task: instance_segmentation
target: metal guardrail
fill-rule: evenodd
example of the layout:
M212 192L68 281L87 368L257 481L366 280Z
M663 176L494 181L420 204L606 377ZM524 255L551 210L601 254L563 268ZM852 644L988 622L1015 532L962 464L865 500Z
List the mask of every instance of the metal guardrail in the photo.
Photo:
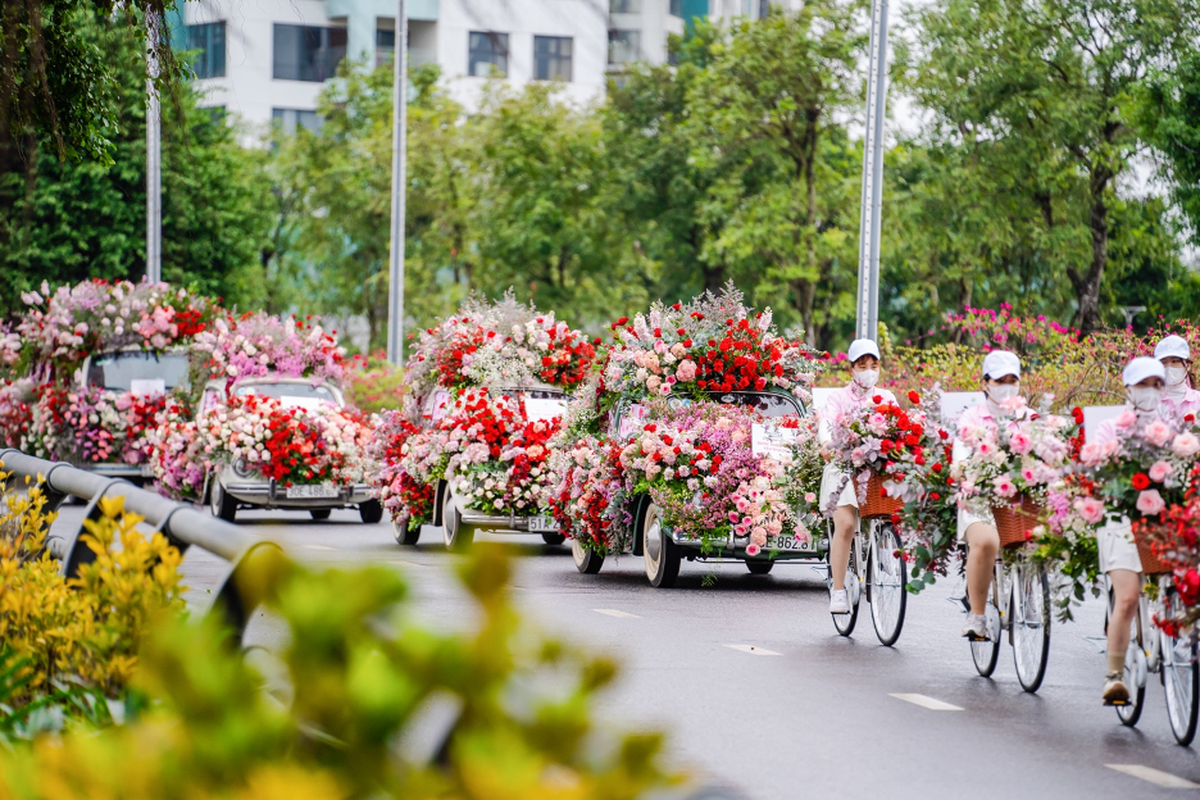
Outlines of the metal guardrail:
M262 600L262 590L252 572L262 558L279 554L278 546L250 534L237 526L213 517L188 504L174 501L122 479L108 477L78 468L70 464L39 459L14 449L0 450L0 461L3 471L35 480L47 497L47 511L57 511L70 495L88 503L84 519L96 520L101 516L99 501L106 497L124 496L124 509L143 517L146 525L161 533L183 554L193 545L220 557L233 566L215 597L210 614L220 615L237 632L239 641L251 614ZM83 524L65 536L62 531L47 530L46 549L62 564L61 574L66 577L76 577L81 566L95 560L95 554L82 540Z

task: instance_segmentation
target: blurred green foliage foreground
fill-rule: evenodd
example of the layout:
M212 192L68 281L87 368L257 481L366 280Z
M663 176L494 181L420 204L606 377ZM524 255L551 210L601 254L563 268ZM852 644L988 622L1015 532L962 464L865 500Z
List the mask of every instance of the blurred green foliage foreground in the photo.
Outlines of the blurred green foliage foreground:
M289 630L278 651L245 650L212 618L196 625L169 603L159 604L170 613L147 616L128 685L117 697L59 675L31 694L29 678L43 661L35 643L23 655L6 646L0 654L0 798L327 798L635 798L682 784L659 764L664 740L659 733L615 734L597 727L591 719L596 693L615 678L615 666L544 637L522 624L508 597L510 565L502 549L480 547L456 569L478 610L453 631L430 630L414 614L402 576L387 568L314 572L269 549L247 565L246 582ZM30 559L29 505L10 521L0 573L0 626L23 626L19 604L6 591L25 569L47 574L45 555ZM95 548L108 553L115 530L125 547L139 549L136 520L113 502L89 535ZM65 705L67 724L30 733L31 704L43 713L47 703ZM61 634L50 624L40 637L43 645ZM72 593L94 591L86 584L74 582Z

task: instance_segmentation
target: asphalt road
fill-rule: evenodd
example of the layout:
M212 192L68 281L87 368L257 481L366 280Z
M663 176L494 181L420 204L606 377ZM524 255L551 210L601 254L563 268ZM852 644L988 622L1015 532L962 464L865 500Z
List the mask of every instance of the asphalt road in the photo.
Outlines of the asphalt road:
M768 576L750 576L742 564L685 563L676 589L651 589L639 558L610 559L597 576L578 574L566 546L551 547L531 535L480 535L476 547L509 543L519 556L513 593L530 620L551 634L615 656L622 664L621 678L601 703L601 717L624 728L662 728L670 733L670 754L676 763L751 800L786 798L1149 798L1196 794L1200 778L1198 751L1177 746L1168 726L1160 684L1153 675L1139 728L1125 728L1099 698L1105 664L1099 641L1104 615L1100 601L1090 601L1076 611L1076 621L1054 627L1046 680L1037 695L1025 694L1016 680L1007 644L993 679L979 678L959 632L964 618L951 596L960 586L952 578L909 600L905 629L894 649L878 645L868 614L861 614L853 638L838 637L828 614L823 577L809 565L781 564ZM439 529L426 527L418 547L395 545L389 524L364 525L348 510L320 523L291 512L242 512L238 522L308 563L332 566L368 562L393 566L407 575L418 611L429 626L460 627L472 608L449 569L458 557L444 550ZM198 550L184 558L190 604L206 607L227 566ZM251 627L248 640L270 645L281 633L264 617ZM80 517L80 508L66 508L60 525ZM1186 785L1165 789L1172 776Z

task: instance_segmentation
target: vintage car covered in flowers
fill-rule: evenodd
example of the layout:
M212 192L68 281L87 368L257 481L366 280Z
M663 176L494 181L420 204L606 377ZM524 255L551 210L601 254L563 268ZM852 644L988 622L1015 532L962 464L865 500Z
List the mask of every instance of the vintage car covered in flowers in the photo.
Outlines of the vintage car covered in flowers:
M816 493L822 466L816 451L814 420L806 414L807 390L819 365L810 349L772 332L770 311L754 315L736 290L728 286L720 295L703 295L687 305L654 306L648 314L614 324L616 342L596 383L595 403L581 403L569 413L562 435L554 442L548 503L563 532L570 536L576 566L582 573L598 573L606 556L625 553L643 556L647 578L656 587L674 586L682 560L738 559L754 574L766 574L779 559L823 559L825 546Z
M0 358L14 375L0 386L0 418L6 443L38 455L79 465L105 474L138 482L146 476L152 448L151 435L167 402L189 403L189 347L197 334L208 328L216 308L208 299L159 283L92 280L51 290L47 284L22 296L27 308L13 328L3 331Z
M314 519L327 519L333 509L356 507L364 524L380 522L383 508L366 481L367 464L363 457L369 434L365 421L347 407L342 391L332 384L303 378L267 375L238 381L226 392L224 381L209 381L198 417L199 435L212 466L207 479L207 497L213 515L232 522L239 508L307 510Z
M543 505L550 438L557 432L572 390L581 384L594 357L594 345L585 335L550 315L519 304L509 295L493 304L472 299L453 317L422 333L410 358L406 378L407 394L403 409L385 413L375 439L375 456L384 464L377 483L383 503L392 517L396 540L402 544L417 544L423 524L441 525L446 545L454 549L469 546L477 530L541 534L546 543L557 544L564 540Z

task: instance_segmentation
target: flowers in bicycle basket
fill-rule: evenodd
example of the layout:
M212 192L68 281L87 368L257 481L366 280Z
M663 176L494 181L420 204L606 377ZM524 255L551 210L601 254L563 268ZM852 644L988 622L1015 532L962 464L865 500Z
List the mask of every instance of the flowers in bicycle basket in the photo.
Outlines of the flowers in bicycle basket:
M1144 518L1133 522L1135 535L1146 542L1154 554L1170 571L1174 592L1161 598L1165 602L1159 603L1154 618L1155 624L1172 636L1186 635L1200 620L1200 466L1192 463L1184 480L1183 499L1166 505L1160 514L1152 518Z
M865 501L870 473L878 474L883 479L883 491L889 496L904 500L915 498L919 493L919 485L912 477L936 460L936 453L931 453L942 440L921 404L920 394L911 391L918 403L906 409L883 395L873 395L871 403L859 406L851 412L832 422L830 427L833 461L854 483L860 504ZM831 514L841 490L831 495L826 514Z
M1068 473L1071 460L1071 439L1079 426L1073 418L1050 413L1047 406L1036 411L1027 406L1023 398L1017 397L1006 401L1005 412L1009 415L990 425L969 426L960 430L959 438L965 449L963 457L955 459L954 476L958 482L957 504L976 514L988 516L993 507L1015 504L1024 496L1043 506L1047 504L1050 490L1062 487L1064 475Z
M612 327L615 344L609 351L603 372L602 389L632 401L675 394L703 399L720 393L782 389L807 402L810 398L808 391L821 367L816 352L803 343L779 335L773 328L771 310L756 312L744 304L742 294L730 283L716 295L706 292L687 304L654 304L648 313L619 319Z
M1082 474L1086 477L1085 496L1076 502L1079 512L1092 524L1100 524L1107 518L1158 518L1167 507L1181 505L1200 442L1191 430L1176 432L1172 426L1160 419L1140 420L1135 412L1127 410L1105 427L1107 433L1084 444L1079 451L1079 462Z

